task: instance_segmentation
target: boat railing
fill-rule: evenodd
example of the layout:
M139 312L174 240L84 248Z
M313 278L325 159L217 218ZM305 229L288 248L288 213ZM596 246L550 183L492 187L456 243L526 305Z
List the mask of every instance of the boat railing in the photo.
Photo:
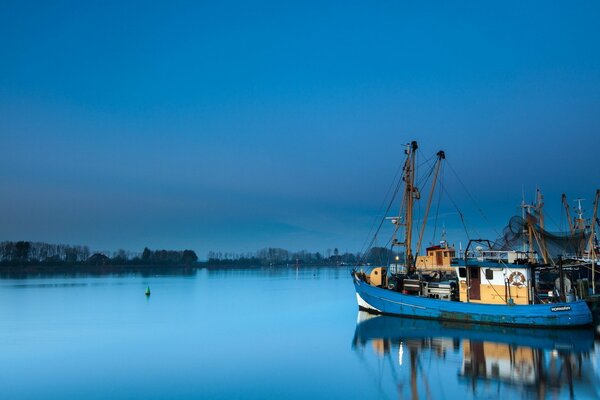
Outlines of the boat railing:
M593 261L596 265L600 264L600 254L597 252L587 252L587 251L580 254L567 254L563 255L563 259L568 259L575 260L583 262L592 263Z
M481 262L497 262L507 264L514 264L527 263L528 261L537 260L537 253L532 254L524 251L504 250L482 250L478 249L474 251L462 252L456 260L471 260Z
M501 261L512 264L518 261L526 261L530 259L529 254L526 252L510 250L511 251L501 251L488 250L484 251L481 251L477 258L481 261L489 260L496 261Z

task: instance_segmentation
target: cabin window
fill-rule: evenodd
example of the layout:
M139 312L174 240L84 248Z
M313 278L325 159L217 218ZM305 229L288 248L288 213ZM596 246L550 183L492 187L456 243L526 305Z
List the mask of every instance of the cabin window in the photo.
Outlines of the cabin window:
M493 270L491 269L485 269L485 276L487 280L492 280L493 278Z
M459 268L459 277L464 278L466 278L467 277L466 268Z

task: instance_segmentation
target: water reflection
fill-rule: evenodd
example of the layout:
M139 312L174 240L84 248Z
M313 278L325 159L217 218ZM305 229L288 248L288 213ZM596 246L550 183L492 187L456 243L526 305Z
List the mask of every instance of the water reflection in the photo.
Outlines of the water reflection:
M599 398L596 386L599 382L596 369L596 357L594 353L594 335L592 330L545 330L486 326L370 315L360 311L353 341L353 349L359 355L366 371L372 375L384 397L393 398L448 398L469 394L474 397L493 398L508 396L539 399L550 398Z

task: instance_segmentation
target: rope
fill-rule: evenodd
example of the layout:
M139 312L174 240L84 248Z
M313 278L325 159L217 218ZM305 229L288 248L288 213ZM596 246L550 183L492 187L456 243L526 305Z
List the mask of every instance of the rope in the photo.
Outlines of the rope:
M484 220L488 223L488 225L492 226L492 228L499 238L501 236L499 232L494 228L492 224L486 216L483 211L479 206L477 202L474 198L470 193L458 175L453 168L451 164L447 162L451 170L463 188L463 189L467 194Z
M463 214L456 204L453 199L448 192L445 186L441 181L440 183L441 187L448 197L459 215L468 240L471 240L465 221L464 215ZM475 233L479 235L481 238L481 234L480 236L477 231Z
M499 294L496 290L494 286L491 282L486 276L485 278L486 280L498 297L503 298L505 303L507 302L507 301L506 297ZM485 277L485 272L484 275Z
M358 262L365 257L364 251L370 248L375 241L378 233L396 196L402 181L399 177L399 174L404 171L405 167L405 163L401 163L395 174L393 179L378 209L381 210L384 205L386 200L390 194L395 183L396 187L394 193L391 198L387 208L379 225L373 237L372 235L373 229L377 221L377 218L374 218L372 224L364 242L361 248L361 253L363 256L359 258ZM368 246L367 245L368 240L372 237L373 238Z
M435 220L434 225L434 229L432 237L432 243L435 242L436 232L437 232L438 220L440 204L441 202L442 192L440 189L438 192L438 198L436 208ZM444 174L444 164L441 165L442 170L438 178L441 187Z
M396 185L396 189L395 187L394 193L391 197L385 212L383 216L380 221L372 240L371 241L368 246L361 249L362 257L357 260L359 264L363 260L365 259L366 255L366 250L371 248L376 239L379 232L385 220L388 213L391 208L399 190L403 179L398 179ZM404 171L406 167L406 162L401 170ZM396 173L397 178L398 173Z
M420 201L418 204L418 217L417 221L419 221L416 225L417 231L421 233L419 233L419 240L417 244L417 248L415 250L416 255L421 253L421 242L425 227L423 225L426 221L422 220L421 207ZM429 165L429 171L425 177L421 180L420 187L417 185L421 194L424 189L429 182L431 177L436 169L437 161L437 156L435 162L432 161L434 157L430 157L427 161ZM429 196L432 196L432 193L429 193ZM427 207L425 213L428 213ZM416 150L420 153L420 150ZM428 202L428 206L430 205ZM437 223L437 217L436 220ZM423 230L423 232L420 231Z

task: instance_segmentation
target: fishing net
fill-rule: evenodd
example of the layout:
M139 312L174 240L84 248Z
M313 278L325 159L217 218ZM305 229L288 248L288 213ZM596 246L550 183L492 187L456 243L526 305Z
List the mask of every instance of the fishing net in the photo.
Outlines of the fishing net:
M519 250L523 248L523 243L528 243L530 236L530 227L534 251L541 255L545 252L552 258L556 259L559 255L564 256L568 256L579 255L584 252L587 244L590 238L590 233L583 230L575 230L572 232L551 232L541 228L538 222L538 218L533 214L528 214L525 220L519 216L514 216L510 219L508 224L504 229L501 237L496 240L493 245L493 250L509 251L510 250Z

